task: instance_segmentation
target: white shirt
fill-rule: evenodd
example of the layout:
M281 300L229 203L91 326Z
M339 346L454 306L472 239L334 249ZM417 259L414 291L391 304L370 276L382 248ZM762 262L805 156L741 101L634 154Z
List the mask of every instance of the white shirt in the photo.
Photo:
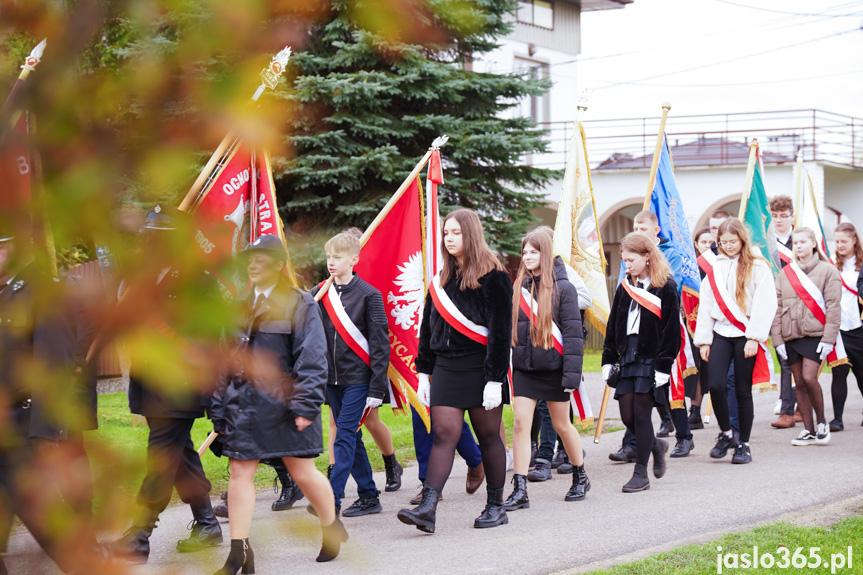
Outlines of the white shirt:
M843 285L840 303L841 309L841 314L840 331L846 331L854 330L863 326L858 305L858 297L853 294ZM856 261L856 256L853 255L844 261L843 267L840 272L844 283L853 288L856 286L858 273L855 269Z
M641 305L636 304L634 310L630 304L630 309L628 313L627 328L627 335L638 334L640 326ZM646 279L636 279L636 286L639 281L642 285L640 287L646 290L650 285L649 275ZM625 278L624 281L628 281Z
M781 237L777 234L776 238L778 242L786 246L787 246L788 242L791 237L793 231L794 230L790 231L786 235Z
M273 285L266 289L262 291L256 286L254 289L255 293L255 299L253 304L253 308L256 306L261 295L262 295L266 298L269 298L272 292L277 284L273 284Z

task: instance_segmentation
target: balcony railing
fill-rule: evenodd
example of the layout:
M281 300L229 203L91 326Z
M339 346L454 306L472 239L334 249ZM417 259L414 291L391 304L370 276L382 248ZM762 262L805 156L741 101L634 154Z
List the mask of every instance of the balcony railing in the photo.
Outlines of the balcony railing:
M678 116L670 115L667 120L666 131L675 166L724 166L746 164L748 156L748 145L752 138L758 138L765 163L795 162L798 149L802 150L804 161L824 161L855 168L863 168L863 119L812 109L765 112ZM592 169L629 169L650 168L660 117L604 120L584 120L589 161ZM544 122L538 126L548 131L549 154L533 155L531 164L538 167L565 168L574 122Z

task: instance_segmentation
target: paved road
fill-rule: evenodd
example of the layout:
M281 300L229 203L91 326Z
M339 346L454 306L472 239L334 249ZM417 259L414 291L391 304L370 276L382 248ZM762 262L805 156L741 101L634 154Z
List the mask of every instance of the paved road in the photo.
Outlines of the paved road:
M845 415L846 431L835 434L827 446L792 447L789 442L802 429L776 430L769 427L778 393L755 394L756 415L751 444L754 462L744 466L731 465L730 457L716 461L707 456L718 430L714 420L705 430L695 431L696 450L688 459L671 460L664 479L652 479L650 491L626 495L619 490L631 475L632 465L610 463L606 454L618 448L623 431L605 435L600 445L585 440L587 470L593 486L585 502L569 503L562 501L571 479L555 474L552 481L529 485L531 508L510 513L510 524L495 529L475 530L471 525L484 506L484 489L472 496L464 492L465 465L457 461L438 511L437 533L429 536L399 522L394 515L417 491L416 466L406 469L402 491L382 494L383 514L344 520L351 537L337 561L319 566L313 562L319 547L319 529L304 507L280 513L270 512L271 492L259 496L250 540L256 553L257 573L264 574L299 570L324 574L350 574L401 575L405 573L443 574L493 573L544 574L628 560L659 548L672 548L679 542L714 536L805 510L860 495L863 484L863 429L860 425L863 400L856 388L850 391ZM228 551L228 545L193 555L177 555L174 542L185 536L190 514L185 506L167 509L152 539L153 552L149 566L134 569L134 574L210 574L221 566ZM45 565L28 534L19 532L13 539L7 561L11 574L56 573ZM587 384L597 411L603 387L597 374L591 374ZM832 418L828 376L822 377L828 420ZM610 401L609 418L618 418L616 402ZM384 484L382 472L375 476L379 486Z

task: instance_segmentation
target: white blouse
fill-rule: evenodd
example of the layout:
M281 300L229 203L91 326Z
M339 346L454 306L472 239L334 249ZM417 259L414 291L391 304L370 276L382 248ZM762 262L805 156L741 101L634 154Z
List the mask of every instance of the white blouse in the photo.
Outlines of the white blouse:
M841 316L840 329L843 331L849 331L862 327L863 323L858 305L858 297L853 294L843 285L840 303L841 307ZM843 267L840 272L844 283L848 286L856 289L858 275L858 271L855 270L856 260L856 256L852 256L844 261Z

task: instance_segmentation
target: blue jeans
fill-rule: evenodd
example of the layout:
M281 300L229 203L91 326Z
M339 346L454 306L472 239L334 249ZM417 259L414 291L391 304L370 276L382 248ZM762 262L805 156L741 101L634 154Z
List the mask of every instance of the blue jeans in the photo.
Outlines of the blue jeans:
M428 433L422 420L415 410L411 407L415 452L418 464L418 478L423 483L425 479L429 456L434 442L434 430L432 421L432 432ZM482 461L481 453L467 422L463 424L462 434L456 447L457 452L466 462L469 467L477 467Z
M555 445L557 441L558 437L553 425L546 401L538 400L536 407L540 414L540 436L539 447L537 457L549 461L553 458Z
M366 401L369 385L327 385L327 395L332 413L335 418L337 431L334 447L334 466L329 479L334 492L336 505L341 505L340 495L344 492L349 473L357 483L359 497L377 497L379 493L373 480L372 471L359 427Z

